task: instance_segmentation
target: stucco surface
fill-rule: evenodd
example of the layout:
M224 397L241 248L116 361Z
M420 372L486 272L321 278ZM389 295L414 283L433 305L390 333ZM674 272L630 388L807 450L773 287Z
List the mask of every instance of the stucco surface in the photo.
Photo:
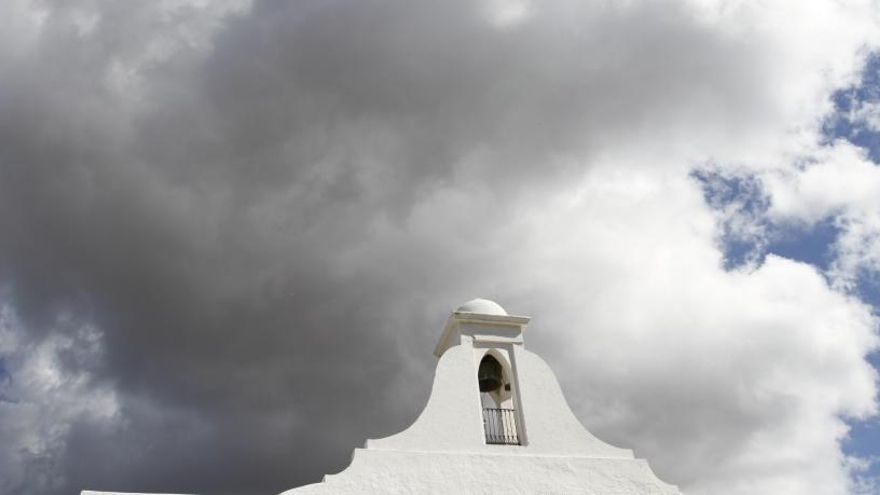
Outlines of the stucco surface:
M617 495L671 495L679 493L677 489L658 480L644 461L635 459L615 459L563 456L502 455L489 453L473 454L400 451L374 451L356 449L351 466L338 476L328 476L323 483L314 484L287 491L284 495L346 494L405 494L422 493L445 494L560 494Z

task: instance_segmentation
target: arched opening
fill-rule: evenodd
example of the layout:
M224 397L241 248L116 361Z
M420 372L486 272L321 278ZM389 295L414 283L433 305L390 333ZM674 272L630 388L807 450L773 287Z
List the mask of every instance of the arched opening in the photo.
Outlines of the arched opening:
M481 359L478 369L478 378L486 444L520 445L520 442L516 423L516 414L513 387L507 367L503 365L501 361L489 352Z

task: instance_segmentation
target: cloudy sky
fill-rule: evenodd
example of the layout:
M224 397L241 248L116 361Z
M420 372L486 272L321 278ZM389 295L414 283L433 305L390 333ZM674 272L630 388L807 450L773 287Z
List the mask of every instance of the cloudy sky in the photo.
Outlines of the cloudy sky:
M513 313L533 316L526 345L551 363L578 418L598 436L648 459L659 476L693 495L867 494L880 492L880 427L876 415L880 279L880 5L876 0L751 2L724 0L607 1L450 0L162 1L149 2L5 0L0 7L0 492L52 495L91 489L269 495L345 468L354 447L408 427L427 400L436 359L430 354L451 309L472 297L492 297Z

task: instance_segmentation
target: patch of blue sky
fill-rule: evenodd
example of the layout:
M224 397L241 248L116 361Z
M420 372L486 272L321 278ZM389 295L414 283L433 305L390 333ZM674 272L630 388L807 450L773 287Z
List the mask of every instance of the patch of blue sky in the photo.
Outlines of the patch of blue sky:
M835 108L835 112L826 119L824 126L824 135L827 140L845 139L866 150L870 159L876 163L880 163L880 133L877 128L873 128L863 119L858 118L858 110L865 104L880 103L880 53L875 53L868 57L860 82L856 85L836 91L832 97Z
M737 269L750 263L761 264L768 253L813 265L823 272L829 269L833 260L833 246L841 230L832 216L814 224L778 223L771 221L766 214L770 206L770 200L764 192L759 180L751 176L728 176L709 170L698 170L691 175L701 184L706 202L715 209L723 212L720 228L720 243L724 253L724 265L727 270Z
M705 200L712 208L723 213L720 225L720 240L724 250L724 265L727 270L735 269L751 262L760 262L765 254L763 240L768 227L765 213L770 206L769 199L763 191L761 184L755 177L749 176L724 175L710 168L693 171L692 177L699 182L703 190Z
M826 120L824 127L824 135L827 142L844 139L864 149L873 162L880 164L880 126L872 125L863 118L859 118L859 110L866 105L880 105L880 52L875 52L867 57L860 81L851 87L839 90L831 96L836 110ZM866 303L871 304L880 314L880 274L864 272L857 278L857 293ZM808 250L809 240L804 239L802 243ZM880 442L877 449L880 451Z
M766 248L767 252L790 259L808 263L818 268L823 272L827 271L830 267L834 257L832 248L841 230L833 218L829 217L808 227L800 226L791 226L778 228Z

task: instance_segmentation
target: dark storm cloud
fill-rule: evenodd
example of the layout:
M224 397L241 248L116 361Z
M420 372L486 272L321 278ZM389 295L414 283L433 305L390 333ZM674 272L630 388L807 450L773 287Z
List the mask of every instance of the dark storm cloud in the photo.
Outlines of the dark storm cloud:
M429 352L448 306L493 288L493 272L505 262L485 259L479 248L492 234L480 231L452 251L406 234L413 209L434 190L475 181L492 200L478 221L509 219L517 196L528 187L538 190L570 177L565 158L588 155L595 146L618 140L621 129L668 120L673 133L677 116L693 111L681 103L696 91L711 96L758 84L741 67L756 61L717 55L744 49L691 25L672 7L611 11L601 18L546 9L524 25L502 30L488 23L483 5L472 2L262 2L222 19L220 27L202 26L198 9L91 2L42 5L49 11L36 41L18 53L3 52L0 94L0 273L31 340L64 330L53 323L61 313L103 331L103 361L65 360L71 374L87 366L97 383L111 383L119 393L121 412L113 424L83 420L72 427L59 468L66 474L65 485L46 490L66 494L82 488L217 493L250 490L274 493L343 467L354 445L405 427L426 399L433 365ZM733 127L757 106L739 107L728 98L712 109ZM83 30L77 24L79 10L93 11L94 27ZM180 32L209 32L201 46ZM461 163L477 161L477 171L462 175Z
M269 177L281 158L255 157L255 144L236 130L222 130L218 141L200 140L196 132L209 126L210 102L199 101L188 108L173 108L174 91L185 90L184 100L200 100L200 78L183 73L185 88L149 88L147 98L158 98L157 107L129 119L113 106L120 103L101 86L114 54L95 55L120 37L109 13L90 36L79 38L53 16L47 23L38 51L44 65L5 73L2 146L3 273L31 338L40 339L56 313L67 312L102 329L106 348L100 379L113 381L122 394L122 426L78 425L73 429L62 466L70 475L58 494L87 486L108 488L205 491L259 489L270 492L317 477L328 466L340 466L352 444L362 441L365 422L388 427L400 421L396 408L377 404L376 388L402 367L387 351L378 308L389 306L381 292L345 282L332 273L332 257L322 255L351 241L340 235L337 246L321 246L322 239L310 239L307 226L276 240L250 209L264 183L298 181L297 175ZM230 197L215 201L200 191L198 182L212 175L211 168L225 168L215 185ZM303 204L277 215L309 220L322 206ZM187 133L189 111L197 112L194 133ZM150 70L175 72L174 59ZM318 446L310 456L300 455L304 445ZM218 129L228 125L229 114L219 117ZM124 457L115 453L126 444Z

